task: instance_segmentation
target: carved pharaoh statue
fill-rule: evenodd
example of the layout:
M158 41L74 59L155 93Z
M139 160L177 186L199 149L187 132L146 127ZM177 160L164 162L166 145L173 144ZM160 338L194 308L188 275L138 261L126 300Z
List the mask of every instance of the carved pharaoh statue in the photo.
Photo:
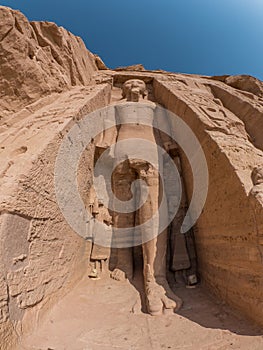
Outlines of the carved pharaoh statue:
M183 188L183 202L178 213L169 227L164 229L159 233L158 222L154 224L147 224L152 217L158 212L163 189L159 174L161 172L165 172L165 154L161 160L158 151L158 146L162 147L173 160L177 167L180 163L177 145L168 135L153 128L157 104L147 99L148 92L144 80L132 79L124 83L122 89L122 100L114 106L115 116L118 120L118 127L110 130L100 137L100 141L96 140L99 156L109 145L116 144L111 155L114 165L114 169L111 179L111 184L114 195L119 201L133 203L135 211L120 212L116 209L110 211L105 209L92 191L90 205L92 214L113 227L119 232L123 229L130 228L143 224L141 252L135 247L116 248L116 265L111 274L112 278L116 280L132 279L135 273L136 255L142 254L144 287L148 312L153 315L157 315L169 310L178 310L183 302L171 290L166 278L167 268L167 244L171 242L171 267L173 271L190 269L187 275L192 280L192 284L196 283L195 258L193 243L190 236L186 239L183 235L175 233L180 230L181 219L185 213L186 205L185 193ZM136 148L131 148L127 151L120 141L128 140L133 138L147 141L156 145L156 151L151 149L152 162L139 158ZM91 259L94 263L90 276L95 278L98 274L98 263L100 270L110 255L110 250L93 244ZM142 205L138 205L143 193L143 186L147 186L147 195ZM138 108L147 120L147 125L141 124L138 115ZM167 204L161 215L169 215L169 208ZM134 182L141 181L139 186L133 186ZM140 147L139 140L136 146ZM113 209L115 204L113 199Z

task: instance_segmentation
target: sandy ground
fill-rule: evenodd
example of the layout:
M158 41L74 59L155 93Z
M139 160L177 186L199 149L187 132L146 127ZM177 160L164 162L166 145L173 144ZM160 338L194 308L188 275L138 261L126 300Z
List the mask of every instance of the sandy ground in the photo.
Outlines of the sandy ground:
M140 306L140 280L134 285L127 281L119 282L110 279L90 280L86 275L77 286L52 309L35 332L23 340L17 349L36 350L130 350L149 349L160 350L164 349L193 350L263 350L263 331L208 295L201 285L194 289L187 289L183 286L177 287L176 292L184 301L184 305L179 314L166 315L153 317L144 312L144 307L140 307L134 310L135 300Z

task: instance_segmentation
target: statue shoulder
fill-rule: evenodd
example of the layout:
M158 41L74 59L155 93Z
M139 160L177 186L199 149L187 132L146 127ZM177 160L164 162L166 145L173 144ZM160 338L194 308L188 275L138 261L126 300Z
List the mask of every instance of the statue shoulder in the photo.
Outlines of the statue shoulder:
M157 106L157 104L149 100L142 100L138 102L132 102L124 100L122 100L115 104L115 109L119 110L133 108L149 108L153 110L155 110Z

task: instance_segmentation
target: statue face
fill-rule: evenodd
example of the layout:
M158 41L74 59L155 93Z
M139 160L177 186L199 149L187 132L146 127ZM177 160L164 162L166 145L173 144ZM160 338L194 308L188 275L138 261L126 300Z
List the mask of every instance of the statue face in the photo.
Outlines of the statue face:
M137 79L131 79L127 81L123 84L122 92L123 90L123 97L127 99L127 101L129 101L138 102L141 96L143 99L147 94L147 90L145 82L141 80Z

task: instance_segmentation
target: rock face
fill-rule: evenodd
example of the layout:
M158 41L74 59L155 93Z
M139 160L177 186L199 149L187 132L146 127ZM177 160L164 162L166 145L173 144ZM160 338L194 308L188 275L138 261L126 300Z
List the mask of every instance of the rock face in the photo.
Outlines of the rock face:
M195 227L195 233L200 272L203 283L220 298L262 324L263 314L263 204L262 200L263 130L263 111L262 82L248 76L228 77L209 77L146 71L137 68L117 71L106 70L103 64L86 49L81 39L52 23L38 22L29 23L21 13L4 7L0 7L0 51L0 88L1 94L0 117L0 190L0 334L1 350L13 349L19 335L30 330L43 313L61 297L83 275L88 263L88 244L73 232L63 217L56 201L53 177L56 155L62 139L72 125L89 113L119 99L123 83L130 79L140 79L146 83L150 96L154 96L154 100L176 114L191 127L202 146L207 162L209 174L209 188L206 204ZM85 192L91 185L92 164L90 150L84 152L79 171L81 191ZM182 167L188 195L191 200L193 189L191 170L188 161L181 153Z
M259 97L263 97L263 83L257 79L251 76L245 75L238 75L236 76L230 76L226 78L225 83L233 87L242 91L246 91Z
M81 85L88 85L91 81L92 74L97 70L94 57L86 48L81 38L75 36L63 28L57 26L53 23L45 22L28 22L24 15L19 12L4 7L0 7L0 20L1 24L0 33L0 77L1 75L0 87L1 107L12 112L51 93L65 91L74 86Z
M258 191L260 186L256 185L257 191L253 192L254 185L251 177L255 166L262 163L263 150L258 131L262 129L263 106L262 99L255 96L245 97L241 91L231 88L227 85L202 78L177 76L168 81L164 82L162 78L155 83L157 99L169 109L173 111L183 119L194 131L201 143L206 156L209 173L209 190L205 206L195 228L195 233L200 271L204 282L208 285L210 289L224 300L235 306L261 323L263 310L262 231L263 214ZM192 192L191 175L191 170L185 159L184 166L185 181L191 197Z
M121 70L126 71L145 71L145 69L143 65L141 64L137 64L135 65L128 66L124 67L121 67L115 68L115 71L123 71Z

